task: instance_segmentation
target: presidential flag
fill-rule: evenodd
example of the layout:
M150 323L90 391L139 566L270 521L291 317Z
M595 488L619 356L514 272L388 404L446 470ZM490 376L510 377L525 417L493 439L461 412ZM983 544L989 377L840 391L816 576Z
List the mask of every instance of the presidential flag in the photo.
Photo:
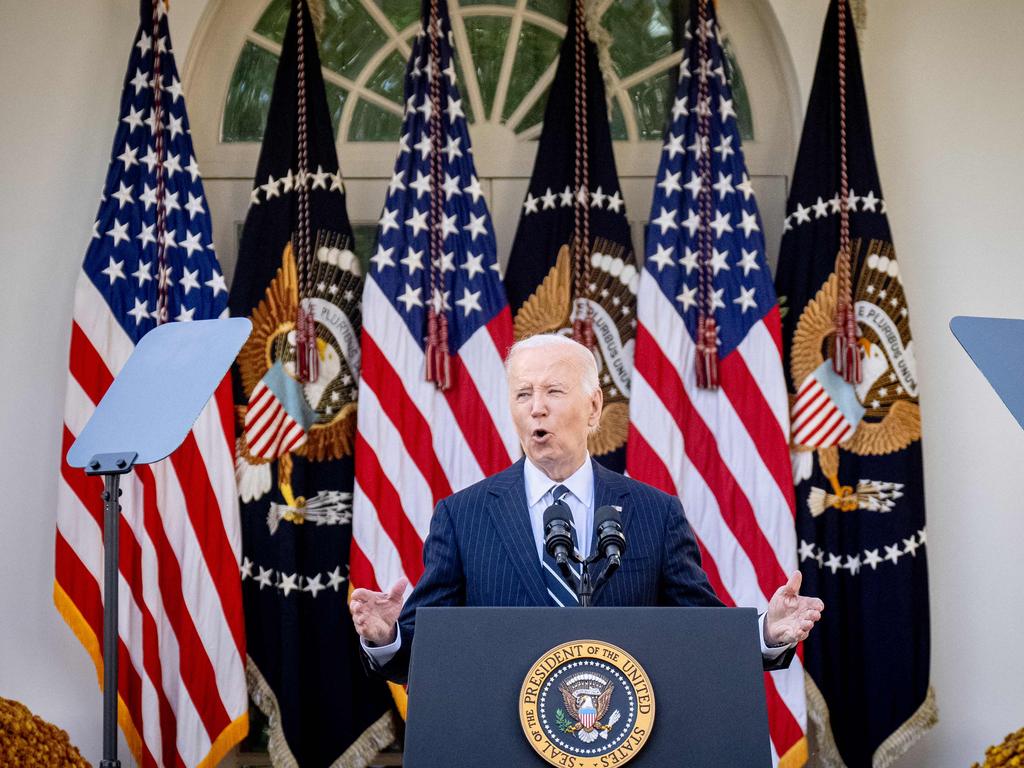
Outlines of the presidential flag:
M588 38L584 0L575 0L569 4L566 34L548 100L535 164L506 271L505 286L513 316L516 340L540 333L575 334L595 352L604 399L600 429L589 438L589 450L596 459L619 472L624 468L635 330L636 294L639 277L614 159L604 84L594 43Z
M249 643L248 684L254 700L269 720L269 753L275 766L363 766L394 738L394 722L386 685L364 675L348 606L354 448L360 354L359 343L362 270L356 257L311 16L305 0L295 0L287 27L232 288L232 314L250 316L254 330L238 357L235 396L239 429L237 471L243 527L243 592Z
M894 762L937 718L934 696L929 685L929 620L919 387L905 291L892 240L875 161L855 30L844 1L830 4L788 203L776 287L786 310L783 325L786 373L791 396L793 473L795 478L800 562L806 592L823 598L827 609L805 645L812 751L819 765L881 768Z
M521 452L509 411L503 359L512 342L511 319L498 271L493 229L475 167L456 77L446 0L423 0L421 24L405 74L406 106L398 155L382 211L376 249L363 294L362 377L360 381L351 573L354 586L386 591L403 575L414 585L423 573L422 549L434 506L444 497L507 467Z
M779 311L766 258L762 226L745 162L713 3L703 0L693 5L679 82L667 127L647 231L645 261L639 289L636 364L633 375L627 467L630 475L679 497L700 546L703 566L717 595L726 605L765 608L769 599L797 566L793 492L787 448L789 421L782 365ZM797 767L806 761L804 677L798 653L788 670L765 674L773 763Z
M75 289L57 516L54 598L57 608L91 656L103 683L103 481L69 466L64 456L141 338L160 323L217 318L226 315L227 289L213 246L209 213L194 153L163 2L144 0L124 82L111 159L91 240ZM169 458L151 465L138 465L123 480L119 529L118 688L120 725L138 766L193 766L217 764L248 731L244 670L245 642L239 575L241 542L233 469L234 432L229 379L225 379L181 445Z

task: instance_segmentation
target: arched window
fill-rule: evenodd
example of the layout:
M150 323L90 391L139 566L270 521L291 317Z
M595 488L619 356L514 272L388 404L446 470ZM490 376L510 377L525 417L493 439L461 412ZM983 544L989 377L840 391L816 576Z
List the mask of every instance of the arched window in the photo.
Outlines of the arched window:
M449 0L461 88L482 186L491 207L502 262L507 258L532 166L545 104L565 26L566 0ZM186 67L185 85L190 99L193 134L205 180L222 261L231 270L237 249L238 224L244 217L289 8L290 0L224 0L210 5L195 38ZM419 0L323 0L325 17L319 36L319 49L349 197L349 211L364 249L369 246L395 156L401 121L404 68L419 21ZM597 0L591 12L608 40L609 65L606 72L617 163L638 253L660 152L660 141L681 58L681 30L689 12L689 0ZM798 101L791 62L768 0L718 0L718 11L733 72L733 85L747 158L765 223L770 259L780 238L788 176L794 159Z
M556 59L565 30L566 0L535 0L531 2L504 4L460 3L455 39L466 113L469 121L503 124L522 140L539 135L547 91L554 76ZM335 127L340 141L393 141L400 131L404 71L412 39L418 30L418 2L407 0L380 5L373 0L336 0L327 4L319 46ZM608 73L613 137L618 140L651 140L660 138L681 55L677 38L686 9L683 2L659 3L635 0L627 2L604 2L595 9L595 18L611 39L608 45L612 66ZM232 74L221 129L221 140L229 143L261 140L277 61L289 13L290 0L272 0L245 42ZM740 70L733 57L733 82L743 138L753 139L750 110Z

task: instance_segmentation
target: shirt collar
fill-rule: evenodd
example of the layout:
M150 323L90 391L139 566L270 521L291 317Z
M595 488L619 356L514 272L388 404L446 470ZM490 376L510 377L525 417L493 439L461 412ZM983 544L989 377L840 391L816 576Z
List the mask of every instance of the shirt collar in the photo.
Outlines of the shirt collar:
M568 478L561 482L587 509L592 506L594 494L594 473L590 455L587 452L583 464ZM529 507L533 508L556 483L526 457L524 464L524 475L526 495Z

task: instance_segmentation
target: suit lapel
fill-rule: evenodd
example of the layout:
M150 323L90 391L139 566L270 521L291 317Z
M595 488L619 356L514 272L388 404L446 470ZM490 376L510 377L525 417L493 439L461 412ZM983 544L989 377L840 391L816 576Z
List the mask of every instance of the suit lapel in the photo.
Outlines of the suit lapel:
M593 461L595 486L594 513L599 508L606 505L613 505L621 507L621 516L623 531L627 541L627 554L630 528L634 515L629 502L629 488L622 475L606 468L595 460ZM614 575L610 582L601 586L594 592L594 605L603 605L610 596L609 589L614 590ZM592 571L592 577L596 580L603 570L604 561L597 563L596 573ZM595 524L593 535L591 552L596 551L597 543L597 529Z
M629 494L628 485L622 475L607 468L592 458L594 472L595 492L594 511L603 506L610 505L620 506L623 531L628 536L630 526L633 516L630 505L624 501ZM595 545L597 531L594 527Z
M493 478L489 490L494 498L488 508L494 526L508 553L509 557L529 594L536 605L548 605L549 601L543 580L525 493L523 474L523 462L522 458L511 467Z

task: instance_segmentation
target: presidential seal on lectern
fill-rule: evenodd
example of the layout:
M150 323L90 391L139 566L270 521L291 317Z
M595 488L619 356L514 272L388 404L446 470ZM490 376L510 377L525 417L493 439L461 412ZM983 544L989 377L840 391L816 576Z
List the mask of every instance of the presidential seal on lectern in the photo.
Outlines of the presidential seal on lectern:
M548 763L565 768L605 768L622 765L637 755L650 737L655 711L654 693L645 669L630 654L615 645L595 640L576 640L556 646L539 658L529 670L520 692L519 707L522 729L533 749Z

